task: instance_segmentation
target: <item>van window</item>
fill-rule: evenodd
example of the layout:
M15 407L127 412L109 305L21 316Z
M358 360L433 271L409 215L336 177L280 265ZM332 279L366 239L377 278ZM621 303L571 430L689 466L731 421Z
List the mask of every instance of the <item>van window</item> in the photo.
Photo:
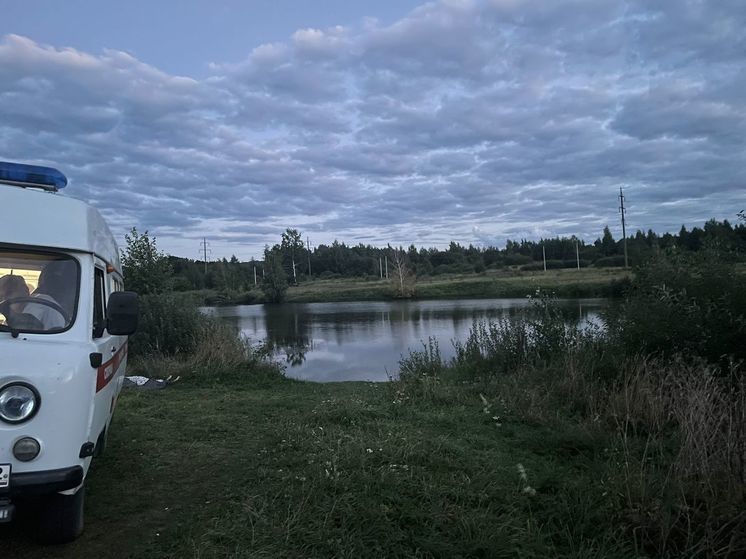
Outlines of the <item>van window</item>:
M49 334L62 332L70 328L75 320L79 292L80 276L80 266L75 258L62 253L5 249L0 248L0 331L11 331Z
M93 337L98 338L102 336L106 326L105 289L104 273L102 269L96 268L95 271L94 292L93 297L94 306L93 327Z

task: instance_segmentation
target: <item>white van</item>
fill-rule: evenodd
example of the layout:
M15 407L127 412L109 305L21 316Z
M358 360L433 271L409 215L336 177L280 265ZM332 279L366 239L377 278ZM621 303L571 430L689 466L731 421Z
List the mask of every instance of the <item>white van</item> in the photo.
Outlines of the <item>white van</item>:
M127 338L137 326L137 295L123 291L123 280L117 245L102 216L93 208L80 201L56 194L68 181L56 169L0 162L0 522L11 522L17 506L27 506L38 514L40 538L50 543L72 541L83 531L84 481L93 456L103 452L109 427L123 381L127 357Z

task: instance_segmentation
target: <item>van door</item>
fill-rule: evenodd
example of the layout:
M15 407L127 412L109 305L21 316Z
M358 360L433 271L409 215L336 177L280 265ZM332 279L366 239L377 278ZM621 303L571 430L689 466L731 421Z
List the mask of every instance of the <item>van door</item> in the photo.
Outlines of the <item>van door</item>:
M102 365L97 369L93 419L91 430L91 436L92 442L99 443L98 437L103 433L113 412L119 385L117 378L126 350L126 344L122 344L122 338L118 336L111 336L106 329L106 305L111 289L107 280L105 263L96 257L94 273L93 313L92 330L91 334L93 342L102 356Z

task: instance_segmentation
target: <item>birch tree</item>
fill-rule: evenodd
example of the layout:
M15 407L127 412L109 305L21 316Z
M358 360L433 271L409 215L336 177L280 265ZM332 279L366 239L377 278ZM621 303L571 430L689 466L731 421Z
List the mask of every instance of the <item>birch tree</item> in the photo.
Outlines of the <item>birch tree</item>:
M391 277L392 287L397 298L411 298L415 292L416 277L413 271L406 252L402 249L391 249L391 264L393 269L393 273Z

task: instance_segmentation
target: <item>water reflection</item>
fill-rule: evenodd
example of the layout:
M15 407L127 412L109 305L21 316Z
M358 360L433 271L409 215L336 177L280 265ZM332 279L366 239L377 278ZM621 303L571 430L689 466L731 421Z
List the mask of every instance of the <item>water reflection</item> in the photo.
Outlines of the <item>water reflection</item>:
M317 381L360 380L383 381L398 370L398 360L412 349L418 349L430 335L438 340L443 358L451 358L454 354L452 339L464 340L474 321L521 316L530 311L527 299L491 299L482 300L320 303L245 306L205 308L204 311L226 320L256 342L264 342L287 367L288 376ZM581 325L598 322L598 314L605 302L600 299L574 299L560 301L561 307L568 321L578 321Z

